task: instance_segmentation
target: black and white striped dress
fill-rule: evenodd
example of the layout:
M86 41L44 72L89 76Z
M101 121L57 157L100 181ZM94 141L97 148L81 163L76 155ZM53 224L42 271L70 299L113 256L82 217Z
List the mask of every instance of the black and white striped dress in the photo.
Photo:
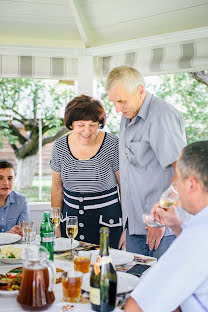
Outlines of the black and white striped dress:
M106 132L102 144L98 152L91 158L87 160L79 160L72 155L68 143L68 135L56 140L52 152L51 167L54 171L61 172L61 176L63 184L63 199L64 203L63 208L63 218L67 215L78 216L78 221L79 227L78 234L76 239L92 243L99 244L99 233L100 227L105 226L109 227L110 231L110 247L117 248L122 229L122 220L121 211L117 188L117 181L114 173L119 170L119 155L118 138L114 135ZM62 236L66 237L65 228L65 221L61 225Z

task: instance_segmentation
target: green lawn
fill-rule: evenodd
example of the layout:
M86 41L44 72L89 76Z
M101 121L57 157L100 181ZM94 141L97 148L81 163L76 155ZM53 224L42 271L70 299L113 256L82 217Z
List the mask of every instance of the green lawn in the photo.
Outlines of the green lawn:
M39 181L38 177L35 177L33 181L33 185L31 189L28 189L22 190L19 192L27 196L27 197L28 202L47 202L51 200L51 194L50 196L51 188L51 177L43 177L42 182L42 198L43 199L39 200Z

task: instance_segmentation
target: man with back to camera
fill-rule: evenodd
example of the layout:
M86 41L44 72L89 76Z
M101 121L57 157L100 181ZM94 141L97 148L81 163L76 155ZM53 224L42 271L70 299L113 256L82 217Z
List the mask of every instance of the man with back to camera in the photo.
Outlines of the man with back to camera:
M25 196L21 194L14 191L13 190L14 185L15 175L14 167L12 163L6 160L0 160L0 232L7 232L21 235L21 229L19 225L18 226L19 221L29 221L30 217L28 205L27 201Z
M109 74L106 83L106 88L109 98L114 104L117 113L122 112L119 140L120 174L121 184L121 201L122 205L123 221L127 228L126 235L126 247L128 251L158 258L164 253L175 238L175 236L170 228L161 228L149 227L145 228L142 218L142 213L150 213L153 206L159 199L161 195L175 180L175 163L182 149L186 144L183 120L181 114L172 106L161 99L146 91L145 83L141 74L135 68L124 66L114 68ZM121 239L120 245L123 243Z
M125 305L125 312L138 312L142 311L147 312L157 311L164 312L174 311L191 312L199 312L208 311L208 249L207 245L208 229L208 141L202 141L193 143L185 147L178 159L176 168L177 174L177 188L183 209L193 215L188 222L183 224L178 215L177 209L173 206L166 211L159 207L159 202L153 209L153 214L156 219L172 228L177 238L165 253L153 267L141 279Z

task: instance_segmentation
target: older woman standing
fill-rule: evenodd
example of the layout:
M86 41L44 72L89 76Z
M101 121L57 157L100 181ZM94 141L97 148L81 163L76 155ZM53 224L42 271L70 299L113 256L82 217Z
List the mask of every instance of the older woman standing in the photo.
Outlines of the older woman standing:
M108 226L110 230L110 246L117 249L122 230L122 226L121 209L119 200L117 187L120 181L119 172L118 139L115 135L99 130L105 126L106 117L104 109L101 103L91 97L85 95L81 95L74 98L66 107L64 121L67 128L73 132L59 139L55 142L52 154L51 166L52 170L52 179L51 200L52 206L61 206L64 219L66 215L77 216L79 225L77 239L92 243L99 244L99 229L103 226ZM63 222L61 225L61 235L66 237L65 227L67 223Z

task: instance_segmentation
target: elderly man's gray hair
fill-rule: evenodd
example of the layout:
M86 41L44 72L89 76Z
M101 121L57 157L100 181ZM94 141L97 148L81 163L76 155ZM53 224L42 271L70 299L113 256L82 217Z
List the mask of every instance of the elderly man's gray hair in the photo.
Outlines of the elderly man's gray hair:
M135 92L138 85L142 85L146 90L146 87L144 79L142 75L135 68L126 66L119 66L121 67L116 67L112 69L112 70L109 74L106 81L106 91L108 92L113 86L117 84L121 84L125 87L128 92L133 93Z

